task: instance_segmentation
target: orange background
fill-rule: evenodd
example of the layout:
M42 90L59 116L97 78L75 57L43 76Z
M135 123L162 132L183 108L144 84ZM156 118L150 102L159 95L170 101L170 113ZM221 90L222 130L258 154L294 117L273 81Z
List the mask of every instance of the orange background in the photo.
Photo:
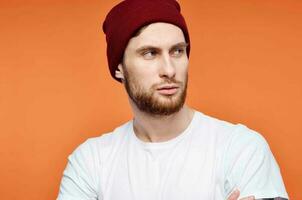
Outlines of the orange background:
M52 200L57 196L60 180L67 161L67 156L81 143L86 139L109 131L132 117L124 89L119 83L110 78L105 55L105 39L100 27L107 12L118 1L100 0L83 0L47 1L29 0L25 1L4 0L0 2L0 169L0 199L11 199ZM230 0L226 1L210 0L181 0L182 10L189 27L192 43L190 62L188 104L205 113L235 123L242 123L259 132L266 138L280 166L290 199L301 199L302 174L301 170L302 158L302 123L301 119L302 103L302 1L284 1L278 0L249 1Z

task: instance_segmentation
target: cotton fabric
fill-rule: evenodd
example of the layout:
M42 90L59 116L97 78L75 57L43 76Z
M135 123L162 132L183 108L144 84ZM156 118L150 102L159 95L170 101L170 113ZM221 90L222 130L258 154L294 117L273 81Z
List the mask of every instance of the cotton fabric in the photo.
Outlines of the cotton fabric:
M194 116L187 128L177 137L165 142L151 143L141 141L134 133L132 120L117 128L112 132L98 137L89 139L78 147L69 157L67 166L62 179L58 200L191 200L225 200L234 189L239 189L241 193L240 198L253 195L257 198L270 198L279 197L288 198L282 179L279 167L265 139L258 133L241 124L232 124L206 115L196 110Z

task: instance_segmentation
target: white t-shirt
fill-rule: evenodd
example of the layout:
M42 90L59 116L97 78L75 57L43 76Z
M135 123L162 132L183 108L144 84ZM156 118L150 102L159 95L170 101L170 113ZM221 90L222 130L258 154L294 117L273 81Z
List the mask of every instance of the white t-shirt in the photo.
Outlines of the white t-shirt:
M210 117L200 112L195 111L194 117L185 131L175 138L165 142L155 143L144 142L137 138L133 130L133 121L129 121L112 132L98 137L89 139L78 147L69 157L67 166L64 172L57 200L226 200L229 194L236 188L241 192L240 198L253 195L257 198L270 198L279 197L288 198L282 179L279 168L265 140L261 135L241 124L236 125Z

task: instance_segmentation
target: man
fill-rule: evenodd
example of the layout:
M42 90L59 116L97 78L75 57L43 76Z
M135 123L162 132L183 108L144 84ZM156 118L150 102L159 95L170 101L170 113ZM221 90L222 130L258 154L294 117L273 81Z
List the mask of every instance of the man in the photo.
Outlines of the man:
M174 200L224 200L276 198L288 198L280 173L278 166L264 138L259 134L240 124L235 125L224 121L213 118L191 108L185 104L188 75L188 61L190 49L189 36L186 24L180 12L179 4L174 0L128 0L122 2L113 8L106 17L103 27L107 42L107 54L109 66L112 77L119 81L125 86L134 115L134 119L120 126L112 132L96 138L91 138L77 148L69 157L69 161L62 179L58 200Z

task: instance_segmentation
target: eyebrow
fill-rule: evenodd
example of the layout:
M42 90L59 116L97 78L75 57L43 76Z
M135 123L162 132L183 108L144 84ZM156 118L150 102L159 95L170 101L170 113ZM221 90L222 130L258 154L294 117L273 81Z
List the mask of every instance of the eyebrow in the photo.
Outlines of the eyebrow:
M156 50L160 51L160 48L159 48L155 46L150 45L147 45L143 46L137 49L136 52L138 53L148 50ZM185 42L181 42L176 44L175 44L169 49L180 48L185 48L190 44Z

